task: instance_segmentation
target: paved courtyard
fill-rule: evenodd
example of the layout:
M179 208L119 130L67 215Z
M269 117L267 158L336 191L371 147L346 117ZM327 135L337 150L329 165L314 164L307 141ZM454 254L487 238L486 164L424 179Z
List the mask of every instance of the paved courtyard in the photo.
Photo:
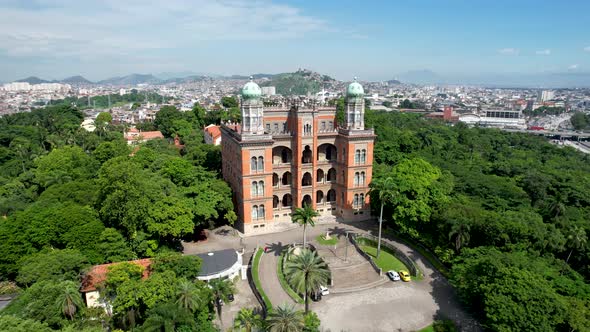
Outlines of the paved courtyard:
M424 274L424 279L420 281L413 281L409 283L380 281L372 288L343 294L333 294L323 297L322 301L312 304L310 308L318 314L322 322L322 330L335 332L344 331L376 332L381 331L415 331L431 324L435 318L445 317L453 320L461 327L461 331L480 331L477 327L472 326L474 321L461 307L456 300L454 290L442 275L431 266L421 255L405 245L395 241L384 239L413 259ZM212 231L208 241L203 243L183 243L186 255L228 248L243 249L250 254L257 247L269 246L272 252L287 244L301 242L302 228L296 228L278 233L241 238L231 231L221 230ZM267 280L264 290L270 298L288 302L288 296L276 281L268 281L276 277L276 262L271 253L262 259L259 271L261 280ZM315 237L327 232L344 234L346 231L362 233L371 232L375 225L374 221L365 223L349 224L338 223L319 225L308 230L308 241L314 242ZM326 259L334 265L341 255L341 249L336 249L334 257ZM355 285L354 273L346 280L340 280L348 285ZM356 258L350 258L350 264L364 264ZM363 275L370 278L376 276L365 269ZM225 327L230 323L224 318ZM351 245L348 254L355 249Z

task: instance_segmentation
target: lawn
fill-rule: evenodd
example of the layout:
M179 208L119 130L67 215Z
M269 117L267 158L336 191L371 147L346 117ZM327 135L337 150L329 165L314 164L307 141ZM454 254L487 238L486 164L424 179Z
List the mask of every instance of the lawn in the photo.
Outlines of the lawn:
M332 236L331 239L328 240L324 239L325 235L320 235L315 238L317 242L321 245L336 245L339 241L338 237L336 236Z
M372 246L364 245L360 245L361 249L370 256L372 257L378 267L382 269L384 273L390 270L398 271L403 270L409 271L407 267L399 260L394 256L381 248L380 257L376 259L377 248Z
M256 252L253 260L251 273L252 271L252 277L255 285L257 289L264 301L268 311L272 309L272 304L267 296L263 290L261 284L259 277L258 271L260 259L263 253L263 249L259 248Z

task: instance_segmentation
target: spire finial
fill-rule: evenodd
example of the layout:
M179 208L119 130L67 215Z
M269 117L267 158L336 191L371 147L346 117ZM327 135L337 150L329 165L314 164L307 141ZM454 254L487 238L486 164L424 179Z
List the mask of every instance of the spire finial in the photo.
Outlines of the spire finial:
M253 80L253 76L251 74L249 77L250 82L254 81Z
M357 81L357 77L355 75L354 79L355 83Z

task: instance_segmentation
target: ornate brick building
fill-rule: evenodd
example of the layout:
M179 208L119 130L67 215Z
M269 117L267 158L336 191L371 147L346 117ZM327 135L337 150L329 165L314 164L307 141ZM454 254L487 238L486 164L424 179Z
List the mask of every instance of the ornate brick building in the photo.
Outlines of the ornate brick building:
M276 231L291 223L290 215L293 209L308 204L317 210L323 217L337 216L346 221L361 220L369 217L369 210L367 193L372 174L373 146L375 137L373 129L364 129L364 90L356 80L347 87L345 102L345 126L337 127L336 107L304 107L296 104L286 108L263 108L260 86L250 80L242 89L242 125L222 125L222 170L224 178L233 190L238 219L237 228L246 234L252 234Z

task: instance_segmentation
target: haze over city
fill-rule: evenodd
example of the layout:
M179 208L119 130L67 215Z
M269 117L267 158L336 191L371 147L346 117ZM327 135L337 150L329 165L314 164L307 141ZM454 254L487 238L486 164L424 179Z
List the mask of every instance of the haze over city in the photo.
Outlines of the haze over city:
M500 1L486 2L454 1L372 1L185 1L175 0L163 2L128 1L9 1L0 2L0 81L7 82L33 75L50 80L79 74L91 80L98 80L135 73L148 73L164 76L196 74L220 75L291 72L299 68L309 68L343 80L350 80L353 74L366 81L388 80L393 78L416 83L449 83L527 86L588 86L590 79L590 38L587 34L587 23L578 15L590 11L590 4L586 1Z

